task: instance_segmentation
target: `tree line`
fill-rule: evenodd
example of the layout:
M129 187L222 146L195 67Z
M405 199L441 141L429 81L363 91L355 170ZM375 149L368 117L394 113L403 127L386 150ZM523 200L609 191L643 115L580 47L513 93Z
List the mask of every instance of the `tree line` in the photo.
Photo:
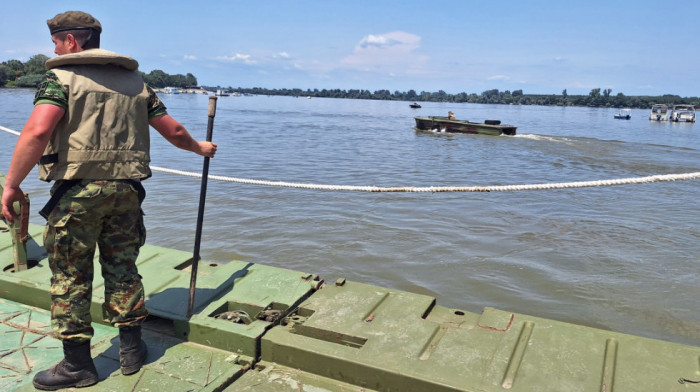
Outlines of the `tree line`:
M31 57L28 61L24 62L17 60L11 60L0 63L0 87L36 87L40 83L42 78L46 71L45 63L50 57L40 54ZM197 86L197 79L193 74L189 73L185 75L180 74L170 75L161 70L154 70L147 74L139 71L146 83L150 86L158 88L162 88L168 86L182 88L194 87Z
M684 97L668 94L660 96L627 96L621 92L613 95L611 89L592 89L588 95L570 95L565 88L560 95L554 94L525 94L521 89L512 91L493 89L484 91L480 94L463 92L456 94L449 94L444 91L432 92L410 90L406 92L383 90L374 91L358 89L345 90L337 89L292 89L236 88L228 87L228 90L240 93L259 95L280 95L287 96L362 99L433 102L530 105L557 106L571 106L648 108L655 104L664 104L668 105L683 104L700 105L700 97ZM205 87L212 91L222 87Z
M586 95L570 95L565 88L561 94L525 94L521 89L512 91L493 89L484 91L479 94L462 92L457 94L449 94L442 90L431 92L410 90L406 92L399 91L379 90L374 91L359 89L342 90L338 89L311 89L303 90L298 88L288 89L245 88L241 87L233 88L229 86L228 90L243 94L266 95L301 96L332 98L408 101L526 105L611 107L648 108L653 104L664 104L668 105L683 104L700 105L700 97L684 97L668 94L660 96L627 96L620 92L614 95L611 89L594 88ZM36 87L45 73L45 63L47 56L39 54L32 57L26 62L11 60L0 63L0 87ZM154 70L147 74L140 72L144 80L149 86L157 88L169 87L188 88L197 87L197 79L192 73L171 75L161 70ZM220 86L214 87L202 87L210 91L225 89Z

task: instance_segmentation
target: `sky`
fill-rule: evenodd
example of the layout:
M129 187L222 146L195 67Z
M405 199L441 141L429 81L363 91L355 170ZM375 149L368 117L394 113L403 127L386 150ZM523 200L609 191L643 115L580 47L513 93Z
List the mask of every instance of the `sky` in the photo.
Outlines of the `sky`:
M82 10L95 16L102 24L101 48L136 58L145 74L157 69L170 74L194 74L200 85L250 88L351 89L428 92L477 93L493 89L504 91L522 90L526 94L588 94L593 88L612 89L612 94L700 96L700 48L700 1L596 0L539 1L457 0L383 0L197 1L109 1L26 1L5 2L2 6L0 62L14 59L26 61L36 53L54 57L46 20L66 10Z

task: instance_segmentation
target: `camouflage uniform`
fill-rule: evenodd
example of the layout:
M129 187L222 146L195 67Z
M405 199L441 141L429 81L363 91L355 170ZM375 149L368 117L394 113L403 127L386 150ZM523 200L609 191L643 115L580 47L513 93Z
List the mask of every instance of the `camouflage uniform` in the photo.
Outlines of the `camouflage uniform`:
M44 245L48 253L49 265L52 272L51 283L52 306L51 311L53 331L58 339L78 342L90 340L93 335L90 312L95 250L99 248L99 256L105 287L105 301L102 306L104 319L115 326L138 326L148 314L145 306L143 285L135 263L141 246L145 243L146 232L137 190L132 182L125 180L80 180L65 193L49 215L44 234ZM66 108L68 104L67 93L52 71L48 71L38 89L34 101L35 105L48 103ZM155 93L149 87L149 118L165 114L167 110ZM52 195L63 181L58 181L52 186Z
M90 312L94 256L97 244L100 252L99 259L105 284L105 301L103 305L103 315L105 320L116 326L138 325L147 315L144 300L143 286L135 264L140 248L144 243L146 234L137 191L131 183L121 180L81 180L64 195L49 216L44 233L44 244L49 256L49 265L52 272L51 285L52 305L51 310L53 330L59 339L81 341L90 339L93 335ZM54 185L52 192L60 185L60 181Z

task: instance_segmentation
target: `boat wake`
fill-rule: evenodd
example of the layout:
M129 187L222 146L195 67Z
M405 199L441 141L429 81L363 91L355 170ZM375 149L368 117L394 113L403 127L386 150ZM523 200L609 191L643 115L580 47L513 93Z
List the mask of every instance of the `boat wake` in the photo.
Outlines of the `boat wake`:
M517 134L512 136L513 137L517 138L521 138L533 140L537 140L557 142L561 142L565 143L570 141L570 139L561 137L557 137L544 135L530 134Z

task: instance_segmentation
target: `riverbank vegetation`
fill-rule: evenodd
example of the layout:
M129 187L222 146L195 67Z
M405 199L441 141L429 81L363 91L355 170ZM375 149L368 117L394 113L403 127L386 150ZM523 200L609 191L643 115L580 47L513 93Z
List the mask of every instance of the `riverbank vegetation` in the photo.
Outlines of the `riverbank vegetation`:
M480 94L463 92L456 94L449 94L444 91L432 92L410 90L407 92L383 90L379 90L372 92L368 90L312 89L288 89L236 88L228 87L228 90L243 94L266 95L283 95L287 96L385 100L435 102L530 105L561 106L572 106L648 108L653 104L685 104L700 105L700 97L681 97L677 95L647 96L627 96L622 93L614 95L610 89L601 90L600 88L592 89L588 95L570 95L565 88L561 94L526 94L521 90L507 91L501 91L494 89L484 91ZM211 91L223 88L219 86L205 88Z
M479 94L463 92L456 94L449 94L444 91L432 92L410 90L406 92L383 90L372 91L360 89L343 90L339 89L275 89L257 88L207 87L201 87L210 91L223 90L244 94L359 99L409 101L529 105L562 106L572 106L648 108L655 104L677 105L682 104L700 105L700 97L684 97L668 94L660 96L628 96L620 92L614 94L611 89L594 88L586 95L570 95L565 88L560 94L525 94L522 89L500 91L496 89L486 90ZM0 63L0 87L37 87L45 71L44 64L48 57L40 54L32 57L26 62L11 60ZM141 72L146 83L155 88L171 87L186 88L193 88L197 86L197 79L192 73L171 75L161 70L154 70L147 74Z
M49 58L44 55L40 54L34 56L24 63L18 60L11 60L0 63L0 87L36 87L40 82L46 70L45 63ZM197 86L197 80L190 72L186 75L178 74L172 75L168 74L161 70L154 70L147 74L140 72L146 83L153 87L160 88L169 86L172 87L184 88Z

